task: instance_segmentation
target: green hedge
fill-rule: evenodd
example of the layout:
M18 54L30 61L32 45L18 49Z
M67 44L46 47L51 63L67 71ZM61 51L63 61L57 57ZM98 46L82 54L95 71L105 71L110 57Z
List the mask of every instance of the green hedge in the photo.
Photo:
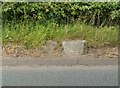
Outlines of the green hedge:
M71 23L77 20L79 20L88 24L100 26L104 26L119 25L120 21L119 22L120 16L120 3L118 2L83 2L48 2L31 2L27 3L21 2L4 2L3 5L2 13L3 15L3 22L14 21L21 21L25 20L34 21L38 21L42 23L44 23L47 21L51 21L55 22L59 24L62 24Z

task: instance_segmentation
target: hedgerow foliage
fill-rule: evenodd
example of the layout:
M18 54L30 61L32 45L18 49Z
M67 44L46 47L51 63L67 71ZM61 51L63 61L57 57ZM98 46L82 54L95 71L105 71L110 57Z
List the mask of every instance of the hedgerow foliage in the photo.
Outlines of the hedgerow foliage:
M31 21L38 21L42 23L46 22L47 21L52 21L58 24L62 24L71 23L77 20L79 20L88 24L100 26L104 26L119 25L120 21L119 22L120 16L120 3L118 2L58 2L31 2L27 3L23 2L5 2L4 1L2 10L3 18L3 22L6 21L6 22L11 21L21 21L26 20Z

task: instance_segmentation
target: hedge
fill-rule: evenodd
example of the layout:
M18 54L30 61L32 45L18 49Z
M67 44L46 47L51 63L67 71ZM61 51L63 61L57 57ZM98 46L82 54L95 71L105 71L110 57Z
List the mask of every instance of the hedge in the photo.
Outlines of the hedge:
M47 21L52 21L58 24L66 24L71 23L77 20L84 22L84 23L99 26L108 26L119 25L120 21L120 2L26 2L28 3L22 2L4 2L2 7L3 21L3 22L20 21L26 20L31 21L38 21L42 23L46 22Z

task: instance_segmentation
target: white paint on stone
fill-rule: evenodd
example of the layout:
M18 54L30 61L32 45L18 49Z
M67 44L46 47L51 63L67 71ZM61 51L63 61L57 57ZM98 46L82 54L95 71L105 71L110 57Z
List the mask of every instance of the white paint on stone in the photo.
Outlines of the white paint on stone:
M85 40L72 40L70 41L63 41L62 44L64 53L68 54L69 55L76 55L83 54L84 50L84 48Z

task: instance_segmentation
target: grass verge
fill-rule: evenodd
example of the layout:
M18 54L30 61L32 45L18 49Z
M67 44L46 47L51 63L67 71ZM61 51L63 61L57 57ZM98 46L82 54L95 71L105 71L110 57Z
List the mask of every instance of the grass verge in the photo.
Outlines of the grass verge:
M21 45L25 47L23 48L29 49L33 48L37 48L42 47L40 46L46 42L44 41L50 40L54 40L58 42L60 42L64 40L81 39L83 39L87 41L87 45L92 47L96 47L109 46L117 46L118 40L118 28L116 27L104 27L98 28L77 22L63 26L59 26L54 23L49 23L49 25L44 26L42 25L38 22L33 23L31 22L28 23L24 22L18 22L20 23L15 22L17 23L5 24L3 26L2 37L3 45L8 43L12 43L14 45Z

